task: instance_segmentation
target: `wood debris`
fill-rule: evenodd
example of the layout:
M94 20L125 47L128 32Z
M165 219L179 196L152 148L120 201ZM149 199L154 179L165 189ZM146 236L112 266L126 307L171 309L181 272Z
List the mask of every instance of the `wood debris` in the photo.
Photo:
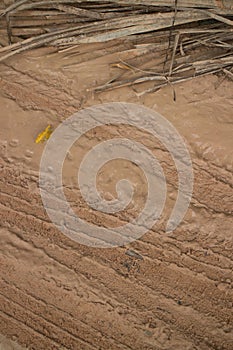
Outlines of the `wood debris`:
M93 0L20 0L12 1L10 6L0 8L0 32L8 38L9 45L2 44L0 51L0 62L25 51L45 46L50 46L60 52L75 52L82 45L88 45L94 43L120 42L119 51L129 43L134 46L136 52L139 45L145 45L145 50L126 62L113 62L111 68L120 70L111 81L96 87L94 91L103 91L129 85L138 85L145 82L153 82L153 86L146 90L145 93L155 91L165 85L172 84L199 76L222 71L230 78L233 65L233 0L218 1L214 0L167 0L162 1L146 0L107 0L100 3Z

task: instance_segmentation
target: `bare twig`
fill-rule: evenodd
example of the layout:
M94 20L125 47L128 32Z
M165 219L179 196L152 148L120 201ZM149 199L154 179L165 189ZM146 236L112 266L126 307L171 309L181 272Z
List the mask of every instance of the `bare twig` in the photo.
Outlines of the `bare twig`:
M8 37L8 42L10 46L12 43L12 39L11 41L12 37L11 25L10 20L10 15L8 12L6 15L7 33Z
M168 76L170 77L172 73L173 66L176 52L179 41L180 36L179 32L177 35L176 33L175 39L173 51L172 56L171 62L169 70L169 74Z

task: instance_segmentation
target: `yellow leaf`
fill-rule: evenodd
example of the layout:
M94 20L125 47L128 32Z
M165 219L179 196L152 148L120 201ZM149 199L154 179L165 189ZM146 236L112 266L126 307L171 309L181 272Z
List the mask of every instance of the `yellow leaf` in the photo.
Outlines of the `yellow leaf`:
M49 139L50 135L51 135L53 130L52 129L51 125L48 125L45 130L40 133L37 137L35 141L37 144L45 141Z

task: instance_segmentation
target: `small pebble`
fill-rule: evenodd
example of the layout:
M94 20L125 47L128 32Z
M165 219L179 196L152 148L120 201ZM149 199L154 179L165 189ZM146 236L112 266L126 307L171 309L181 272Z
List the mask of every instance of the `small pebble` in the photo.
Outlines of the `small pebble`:
M133 257L140 260L144 260L143 259L142 255L141 255L138 253L130 249L126 251L125 254L129 256Z
M31 158L33 156L34 152L30 150L26 150L25 156L29 158Z
M53 171L53 167L49 166L48 169L48 170L51 174Z
M147 330L144 331L144 332L147 336L151 337L153 334L151 331Z
M149 328L156 328L157 327L156 322L151 321L149 324Z
M18 139L14 139L10 141L9 144L11 147L17 147L19 144L19 140Z
M229 326L225 326L224 325L223 330L225 333L230 333L232 330L233 329Z
M177 199L176 198L176 194L172 192L173 193L169 193L169 198L173 200Z
M67 159L71 161L73 160L73 156L72 156L71 152L68 151L67 154Z
M24 158L24 163L29 165L31 162L31 158L27 157Z

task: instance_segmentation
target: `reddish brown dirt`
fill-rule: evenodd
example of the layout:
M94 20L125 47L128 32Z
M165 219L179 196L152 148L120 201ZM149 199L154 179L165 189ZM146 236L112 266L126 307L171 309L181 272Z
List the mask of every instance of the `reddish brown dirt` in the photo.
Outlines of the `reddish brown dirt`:
M1 270L0 303L0 333L31 349L80 349L189 350L231 350L233 342L233 276L232 272L233 262L232 210L233 206L232 117L233 97L232 83L214 75L194 80L176 86L177 102L172 101L172 88L168 87L156 93L139 97L137 93L143 87L132 88L128 87L95 95L90 92L91 87L104 83L118 70L109 66L119 58L113 51L103 57L92 54L94 48L88 49L85 64L79 62L79 56L65 58L63 54L53 54L47 48L19 56L0 66L1 174L0 180L1 240L0 256ZM71 154L65 165L64 180L68 197L81 217L98 225L117 225L127 221L127 215L135 215L138 208L131 206L127 212L112 216L91 211L81 198L77 189L69 190L70 178L79 161L91 145L117 134L141 141L156 154L162 165L168 181L168 194L166 208L159 223L141 239L127 247L108 249L96 249L80 245L68 239L52 225L42 205L38 184L39 164L44 145L35 143L36 135L50 123L55 127L64 119L83 107L110 101L124 101L142 104L159 112L171 121L186 141L193 161L195 180L192 203L181 225L171 235L164 234L163 229L175 200L177 189L177 173L171 158L156 140L130 128L104 128L86 136ZM119 161L107 164L100 175L98 185L105 195L115 195L115 184L119 176L129 171L129 179L138 186L135 200L140 201L145 193L144 180L139 171L130 164ZM128 255L128 249L138 252L143 259ZM108 178L113 166L119 171L115 177ZM127 53L122 53L122 59L127 59Z

